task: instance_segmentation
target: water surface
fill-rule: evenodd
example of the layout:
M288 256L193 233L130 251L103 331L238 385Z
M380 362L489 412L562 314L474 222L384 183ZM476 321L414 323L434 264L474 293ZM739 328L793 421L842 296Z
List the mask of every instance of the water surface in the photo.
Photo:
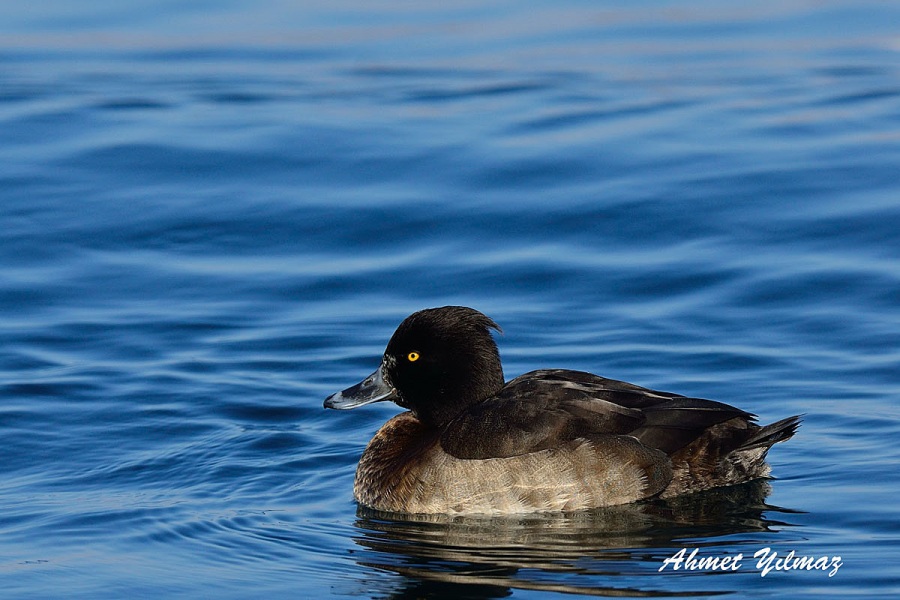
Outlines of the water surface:
M900 593L897 489L900 366L900 10L889 3L841 1L724 6L715 2L563 3L359 3L92 3L0 6L0 436L0 596L40 598L453 597L691 596L892 597ZM359 510L350 495L355 465L368 438L398 409L384 405L343 413L322 410L322 398L372 372L395 325L416 309L447 304L470 305L492 316L505 331L498 339L508 378L539 367L566 367L738 405L768 422L801 412L807 416L797 436L770 453L775 480L666 503L514 519L398 520ZM842 558L839 572L762 571L750 557L766 546L781 554ZM658 570L681 547L709 556L746 556L737 572Z

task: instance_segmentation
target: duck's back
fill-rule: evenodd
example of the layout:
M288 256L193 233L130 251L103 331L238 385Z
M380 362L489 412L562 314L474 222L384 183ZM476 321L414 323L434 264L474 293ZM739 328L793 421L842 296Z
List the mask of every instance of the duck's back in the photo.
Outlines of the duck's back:
M630 435L645 445L670 455L693 442L711 427L730 420L751 425L755 416L728 404L653 390L579 371L548 369L529 372L509 382L497 394L466 410L442 429L441 438L443 448L456 457L471 459L514 456L557 446L566 441L596 435ZM741 432L735 431L732 449L742 444Z

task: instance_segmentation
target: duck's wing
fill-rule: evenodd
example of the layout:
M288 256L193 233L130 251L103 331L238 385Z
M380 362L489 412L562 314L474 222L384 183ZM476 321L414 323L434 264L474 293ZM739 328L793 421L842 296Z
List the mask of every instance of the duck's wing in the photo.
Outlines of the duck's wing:
M446 452L463 459L480 459L516 456L551 448L573 439L601 435L631 435L645 445L669 454L694 440L708 427L737 416L752 420L753 416L726 404L661 392L583 372L566 370L541 370L528 373L509 382L497 395L474 406L448 424L441 436L441 444Z

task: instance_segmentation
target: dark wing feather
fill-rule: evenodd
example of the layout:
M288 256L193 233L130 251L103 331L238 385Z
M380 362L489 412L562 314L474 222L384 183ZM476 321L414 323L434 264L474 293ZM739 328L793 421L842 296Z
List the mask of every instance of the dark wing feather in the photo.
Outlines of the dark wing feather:
M560 370L536 371L546 380L572 380L589 389L593 397L605 399L626 407L640 409L645 418L641 426L627 433L637 438L646 445L670 454L690 443L710 427L736 417L753 422L756 416L724 403L653 390L625 382L605 378L583 372Z
M755 420L754 415L723 403L695 398L678 397L644 409L646 420L643 425L630 433L645 445L661 450L667 454L671 454L693 441L708 428L736 417L741 417L749 423Z
M646 389L629 383L603 378L589 373L565 370L541 370L528 373L509 382L497 395L474 406L448 424L441 436L441 446L451 455L465 459L483 459L515 456L550 448L569 440L599 434L632 435L648 446L670 453L692 441L708 427L736 416L752 419L752 415L725 404Z
M535 371L510 381L498 394L474 406L448 424L441 436L441 444L445 451L459 458L478 459L516 456L553 447L566 441L592 434L621 434L629 432L642 424L645 416L639 411L598 395L596 387L559 375L574 372L556 371ZM553 373L554 377L543 377L547 373Z

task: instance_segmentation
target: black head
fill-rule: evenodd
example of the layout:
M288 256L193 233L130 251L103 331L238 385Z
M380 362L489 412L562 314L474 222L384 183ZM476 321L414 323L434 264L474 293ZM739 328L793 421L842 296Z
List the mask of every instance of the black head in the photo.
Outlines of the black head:
M358 385L330 397L325 402L326 407L349 408L373 401L389 399L411 410L420 421L430 426L441 427L468 407L497 393L505 385L498 351L489 329L500 329L493 320L472 308L449 306L419 311L409 316L398 327L388 344L378 371Z

